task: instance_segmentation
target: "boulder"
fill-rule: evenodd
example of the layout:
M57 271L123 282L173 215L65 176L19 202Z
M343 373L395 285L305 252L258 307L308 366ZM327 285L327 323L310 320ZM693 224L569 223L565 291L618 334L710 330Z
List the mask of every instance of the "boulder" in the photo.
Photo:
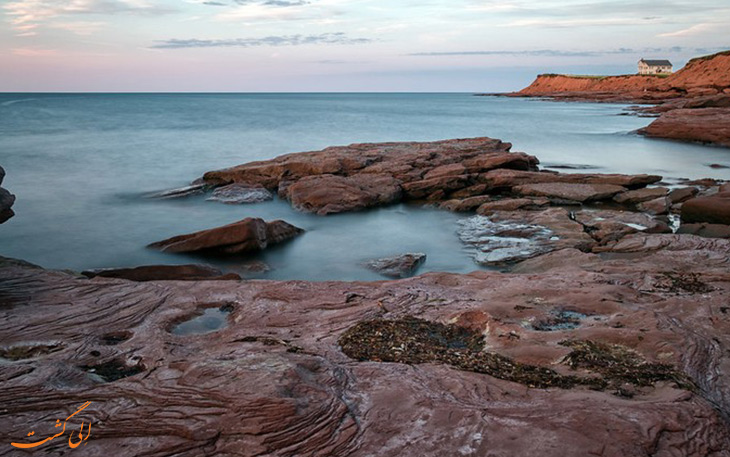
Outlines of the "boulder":
M412 275L426 260L426 254L420 253L410 253L367 261L365 265L370 269L384 276L394 278L403 278Z
M661 187L656 187L654 188L645 188L623 192L614 196L613 200L622 204L636 204L666 196L669 191L667 188Z
M238 204L257 203L273 199L273 194L262 186L251 186L243 184L231 184L229 185L217 188L207 200L212 201L216 201L228 204Z
M730 192L721 192L710 196L695 198L684 202L681 209L681 218L683 223L705 223L730 225Z
M581 202L610 199L615 195L625 191L625 187L609 184L584 184L562 183L551 182L553 183L528 184L515 187L511 190L516 194L526 196L550 197Z
M15 196L5 189L0 187L0 224L4 223L11 218L15 214L11 208L15 201ZM4 168L0 167L0 184L2 184L5 174Z
M14 204L15 200L15 196L5 189L0 187L0 224L5 222L11 218L15 214L11 208Z
M268 223L259 218L247 218L238 222L221 227L197 232L190 234L178 236L148 245L148 247L166 252L176 253L187 252L207 252L223 254L243 254L262 250L269 246L301 234L304 231L283 221L276 221Z
M91 278L99 277L123 279L140 282L151 281L180 280L186 281L209 280L240 280L241 278L238 274L232 273L224 274L221 270L205 265L190 264L192 265L153 265L128 268L99 269L82 271L82 275Z

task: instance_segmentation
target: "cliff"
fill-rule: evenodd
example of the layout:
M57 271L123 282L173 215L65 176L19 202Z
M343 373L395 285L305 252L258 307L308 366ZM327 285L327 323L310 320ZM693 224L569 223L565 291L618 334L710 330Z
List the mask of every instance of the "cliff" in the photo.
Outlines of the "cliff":
M644 100L660 100L691 96L715 95L721 93L730 93L730 50L712 55L693 59L683 68L670 76L653 75L587 76L546 74L540 75L530 86L512 95L517 96L548 96L572 98L576 97L591 98L601 100L624 100L634 102Z

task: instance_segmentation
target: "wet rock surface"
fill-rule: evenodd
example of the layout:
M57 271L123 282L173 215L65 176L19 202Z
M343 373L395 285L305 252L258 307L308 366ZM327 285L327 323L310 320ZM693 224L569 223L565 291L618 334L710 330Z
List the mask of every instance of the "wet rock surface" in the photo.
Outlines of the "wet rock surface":
M225 273L216 268L205 265L200 265L192 264L190 265L153 265L128 268L114 268L90 270L83 271L82 275L91 278L98 277L124 279L135 281L185 280L187 281L198 280L238 280L242 278L234 273Z
M730 241L685 235L636 233L602 249L600 256L565 247L527 261L532 270L511 274L479 272L468 275L437 273L396 281L369 283L269 281L122 282L101 277L91 281L7 260L0 261L0 297L15 297L0 307L2 352L1 428L11 440L22 443L29 431L86 401L92 402L79 419L93 422L93 431L83 450L92 454L139 455L422 455L434 452L447 456L468 445L471 454L581 456L594 451L606 455L645 455L648 448L657 455L727 455L730 448L730 385L725 354L730 348L730 319L726 301L730 288ZM227 323L208 333L173 334L175 326L225 306ZM551 319L579 316L577 324L540 331ZM43 449L49 456L68 452L64 443Z
M220 187L215 189L212 194L207 200L212 201L216 201L228 204L238 204L257 203L267 201L273 199L273 194L266 189L260 186L250 186L243 184L231 184L231 185Z
M403 278L411 275L422 265L426 262L427 254L419 253L409 253L400 255L378 259L371 260L365 263L366 267L384 276L394 278Z
M202 231L186 235L181 235L151 244L147 247L171 253L192 252L212 253L229 255L244 254L262 250L271 245L279 243L301 234L303 230L283 221L266 222L259 218L247 218L238 222L221 227Z

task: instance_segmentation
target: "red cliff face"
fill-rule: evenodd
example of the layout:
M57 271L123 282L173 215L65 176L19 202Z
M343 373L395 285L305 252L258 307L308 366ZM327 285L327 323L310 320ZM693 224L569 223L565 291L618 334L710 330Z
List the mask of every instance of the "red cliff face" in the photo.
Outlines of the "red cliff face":
M656 76L629 75L600 77L560 75L540 75L530 86L515 94L526 96L549 96L562 94L566 96L574 95L593 96L598 98L651 99L675 98L687 95L691 96L710 95L730 91L730 50L719 54L693 59L681 70L667 77Z

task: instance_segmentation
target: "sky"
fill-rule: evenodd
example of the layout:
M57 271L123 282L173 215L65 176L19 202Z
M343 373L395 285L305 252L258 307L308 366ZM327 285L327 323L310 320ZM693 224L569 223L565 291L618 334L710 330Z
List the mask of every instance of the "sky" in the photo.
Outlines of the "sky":
M351 0L0 0L0 91L170 91L275 92L322 91L492 92L517 90L529 84L538 73L621 74L635 73L638 58L668 58L679 68L692 57L730 49L730 0L721 0Z

